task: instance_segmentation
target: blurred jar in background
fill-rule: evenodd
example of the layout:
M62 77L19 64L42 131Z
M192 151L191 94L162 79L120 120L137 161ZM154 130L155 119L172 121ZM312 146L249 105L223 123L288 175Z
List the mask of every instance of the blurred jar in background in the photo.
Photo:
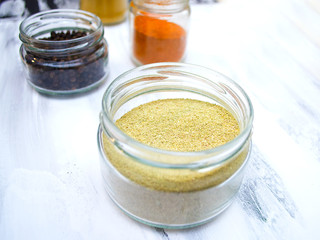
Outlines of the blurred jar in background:
M115 24L121 22L126 18L128 6L128 0L80 0L80 9L91 12L99 17L103 23L103 24L108 25Z
M138 65L160 62L179 62L184 59L186 51L188 29L189 23L190 11L189 0L132 0L130 6L129 14L130 30L130 34L132 49L132 60Z

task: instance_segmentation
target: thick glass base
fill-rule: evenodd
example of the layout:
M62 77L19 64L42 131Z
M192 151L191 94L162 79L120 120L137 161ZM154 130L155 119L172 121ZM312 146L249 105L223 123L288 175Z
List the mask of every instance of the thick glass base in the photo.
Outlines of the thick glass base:
M234 199L234 197L232 198L219 208L215 210L215 211L211 216L207 218L197 222L193 222L182 224L167 224L156 222L149 221L146 219L141 218L132 214L125 209L120 205L109 195L112 200L126 215L135 220L141 223L154 227L166 229L183 229L196 227L207 223L211 221L230 206L232 203ZM106 192L109 194L108 191Z
M102 131L99 126L98 137L98 143L101 155L101 170L104 181L106 191L115 204L130 217L142 223L159 228L176 229L189 228L203 224L211 220L225 210L232 202L240 187L243 177L245 168L250 154L247 155L242 165L234 174L221 184L208 188L196 191L184 192L174 192L157 190L143 186L132 181L121 174L109 161L104 152L102 141Z

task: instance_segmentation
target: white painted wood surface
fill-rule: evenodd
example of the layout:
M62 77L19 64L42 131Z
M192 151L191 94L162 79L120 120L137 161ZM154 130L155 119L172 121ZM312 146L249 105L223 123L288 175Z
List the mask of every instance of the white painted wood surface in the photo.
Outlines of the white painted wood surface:
M192 5L192 12L188 54L185 62L202 65L219 71L237 81L246 91L252 100L255 111L253 146L249 168L236 200L226 211L211 222L200 227L184 230L166 230L149 227L134 221L125 215L113 204L104 191L99 166L99 157L96 138L102 96L108 84L121 73L134 67L129 56L128 29L127 23L115 26L105 27L105 36L110 46L110 74L106 83L98 89L83 95L70 98L57 98L44 96L33 90L26 82L18 51L19 47L18 28L21 19L0 19L0 222L0 240L74 239L79 240L94 239L168 239L172 240L189 239L320 239L319 222L320 204L320 2L316 0L246 0L242 1L226 0L219 3L210 5Z

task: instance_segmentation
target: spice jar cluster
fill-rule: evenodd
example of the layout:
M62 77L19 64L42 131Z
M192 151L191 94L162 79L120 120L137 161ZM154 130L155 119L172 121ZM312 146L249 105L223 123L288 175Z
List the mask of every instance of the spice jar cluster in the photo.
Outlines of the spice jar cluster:
M210 220L229 206L240 187L251 149L251 136L253 117L253 109L250 99L240 86L225 76L212 70L190 64L178 63L185 59L190 11L189 0L132 0L129 9L129 32L132 61L137 65L142 65L119 76L109 84L102 99L102 107L97 139L101 158L100 165L106 191L112 199L123 211L136 220L152 226L166 228L184 228L197 226ZM127 1L109 1L125 5L113 8L109 16L103 14L86 0L81 0L81 7L91 9L103 17L103 21L93 13L81 10L68 10L64 9L41 12L26 19L20 25L20 38L22 42L20 54L26 69L29 84L41 93L59 95L85 92L98 86L104 82L109 72L108 64L109 56L108 45L104 35L104 25L117 23L126 19L122 8L127 6Z

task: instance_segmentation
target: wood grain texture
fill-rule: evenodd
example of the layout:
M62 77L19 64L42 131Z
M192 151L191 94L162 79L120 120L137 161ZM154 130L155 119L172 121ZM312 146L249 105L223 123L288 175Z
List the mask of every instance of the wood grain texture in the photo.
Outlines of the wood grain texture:
M110 74L106 83L99 88L84 95L68 98L47 97L36 92L27 84L19 54L20 42L18 36L20 19L4 19L0 20L0 118L0 240L39 239L94 239L158 239L173 240L194 239L320 239L318 216L320 215L320 58L320 6L317 0L265 0L259 1L247 0L241 1L225 0L215 4L193 5L187 57L185 62L202 65L217 70L233 79L243 87L252 100L255 112L252 153L246 175L239 193L234 202L227 210L212 221L199 227L185 230L168 230L152 228L134 221L121 212L106 195L100 173L98 149L96 139L102 96L108 84L121 73L134 67L130 59L127 23L105 27L105 36L110 46Z

